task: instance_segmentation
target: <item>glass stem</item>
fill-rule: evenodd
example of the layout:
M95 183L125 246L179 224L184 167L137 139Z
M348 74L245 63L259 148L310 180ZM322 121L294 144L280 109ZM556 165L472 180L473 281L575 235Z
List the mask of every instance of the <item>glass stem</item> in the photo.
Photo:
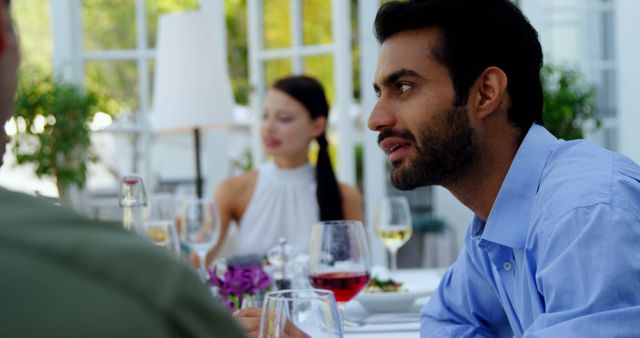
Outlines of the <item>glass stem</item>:
M397 270L397 250L390 250L391 260L391 272L396 272Z
M337 305L340 318L341 322L343 326L343 331L344 329L345 324L349 325L348 324L350 323L346 323L345 322L344 310L345 304L344 302L337 302Z
M207 283L209 279L208 273L206 267L206 254L198 253L199 259L199 274L201 278L201 280L205 283Z

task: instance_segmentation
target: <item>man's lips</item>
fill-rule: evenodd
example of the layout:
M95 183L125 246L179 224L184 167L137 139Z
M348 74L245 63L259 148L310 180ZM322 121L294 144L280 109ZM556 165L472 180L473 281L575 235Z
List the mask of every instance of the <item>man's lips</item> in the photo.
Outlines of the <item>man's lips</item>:
M393 162L400 159L411 145L411 142L400 138L394 137L389 137L382 140L379 144L381 148L387 155L390 162Z

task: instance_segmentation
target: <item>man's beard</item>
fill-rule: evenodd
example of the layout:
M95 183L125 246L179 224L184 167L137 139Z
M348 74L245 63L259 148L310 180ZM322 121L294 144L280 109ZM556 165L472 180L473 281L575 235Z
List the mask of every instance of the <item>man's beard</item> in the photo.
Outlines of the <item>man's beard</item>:
M416 151L413 159L406 157L394 164L390 175L391 181L395 187L401 190L410 190L420 186L441 185L455 181L469 172L475 162L477 155L476 135L470 123L467 112L466 107L456 107L439 116L443 118L424 125L417 139L408 131L398 136L412 141ZM385 136L381 133L381 139Z

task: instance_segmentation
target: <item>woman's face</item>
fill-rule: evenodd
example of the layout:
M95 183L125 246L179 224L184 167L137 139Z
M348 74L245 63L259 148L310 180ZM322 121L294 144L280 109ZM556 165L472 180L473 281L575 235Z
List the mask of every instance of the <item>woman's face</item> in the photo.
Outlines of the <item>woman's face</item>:
M326 119L322 116L312 120L306 108L299 102L284 92L276 89L270 89L267 93L261 127L262 139L266 154L274 157L289 158L295 159L300 158L306 159L310 142L322 133L324 129Z

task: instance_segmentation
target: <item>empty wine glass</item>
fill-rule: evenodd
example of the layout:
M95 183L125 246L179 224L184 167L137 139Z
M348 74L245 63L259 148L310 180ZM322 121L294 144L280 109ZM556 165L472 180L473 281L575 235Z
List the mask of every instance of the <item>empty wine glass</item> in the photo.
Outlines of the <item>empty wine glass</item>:
M265 296L261 315L259 337L264 338L271 338L298 337L302 338L312 337L316 338L343 337L343 331L339 313L333 293L327 290L300 289L298 290L285 290L270 292Z
M349 301L354 297L366 286L370 279L370 256L363 225L357 221L323 221L316 223L312 226L309 254L309 278L312 286L319 289L332 290L340 308L342 310L345 303Z
M210 200L206 199L194 199L187 200L184 204L180 220L180 236L182 241L188 246L190 250L196 253L199 259L199 272L202 280L206 282L209 278L207 273L205 260L207 252L214 246L218 239L220 234L220 223L219 216L216 205Z
M381 199L378 206L375 219L375 231L377 236L385 247L388 249L391 255L391 271L394 272L397 270L397 250L408 241L412 234L412 228L411 215L407 199L403 196L392 196Z

